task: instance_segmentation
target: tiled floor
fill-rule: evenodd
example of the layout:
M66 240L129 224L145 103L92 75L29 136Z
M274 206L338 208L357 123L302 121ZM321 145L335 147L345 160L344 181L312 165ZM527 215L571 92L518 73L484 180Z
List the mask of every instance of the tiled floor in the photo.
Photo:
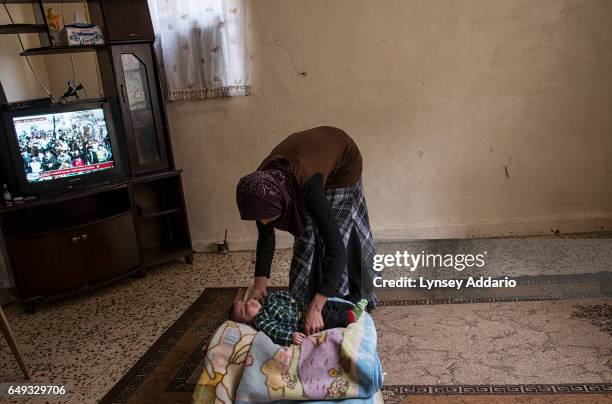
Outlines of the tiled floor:
M114 384L153 343L207 287L231 287L250 284L253 270L254 252L233 252L226 256L211 254L197 254L193 266L177 261L155 268L143 279L130 279L94 292L41 306L34 315L25 314L18 305L11 305L5 309L33 378L32 383L66 384L70 393L68 402L94 402L102 397ZM468 253L488 249L498 258L489 260L487 273L508 275L610 271L612 248L612 239L545 239L490 239L479 244L476 239L437 245L439 251L452 248L449 253ZM20 373L4 340L0 338L0 382L22 382ZM270 285L286 286L291 250L280 250L275 255ZM391 243L377 245L379 254L408 250L417 252L432 246L431 242ZM558 257L557 264L547 265L547 257Z

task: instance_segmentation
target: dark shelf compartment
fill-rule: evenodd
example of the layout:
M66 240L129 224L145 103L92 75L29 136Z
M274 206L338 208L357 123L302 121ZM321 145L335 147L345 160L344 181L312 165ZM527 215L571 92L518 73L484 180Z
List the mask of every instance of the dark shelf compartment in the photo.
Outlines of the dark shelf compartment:
M84 194L79 197L71 199L56 199L57 203L39 203L18 206L9 214L3 215L3 224L5 237L12 239L17 239L25 237L41 236L80 227L107 220L114 217L124 215L130 211L128 190L127 186L93 194Z
M0 25L0 34L12 34L33 33L37 33L46 32L47 28L45 25L31 24L10 24L6 25Z
M181 194L180 178L175 171L172 176L155 176L149 177L149 181L145 182L132 182L133 195L139 218L150 218L180 212L184 210Z
M106 45L85 45L83 46L58 46L48 47L34 48L28 49L20 53L21 56L27 56L46 55L53 54L74 53L87 52L94 51L106 48Z
M138 213L136 227L140 241L143 265L147 266L154 265L173 258L189 256L193 255L185 208L182 198L182 189L180 179L180 172L175 172L148 176L148 181L141 181L130 182L132 193L133 203Z
M134 184L145 183L166 178L170 178L179 176L183 171L180 169L173 169L169 170L161 170L156 172L148 173L146 175L134 177L130 182Z
M143 265L148 266L161 263L173 258L177 258L193 254L191 247L186 243L183 244L179 243L174 242L160 245L144 250Z
M173 213L178 212L181 210L179 207L167 206L161 205L156 206L151 206L143 207L139 206L137 207L139 218L143 219L156 217Z
M119 184L109 186L108 185L97 187L93 187L85 191L77 192L69 192L56 195L51 195L23 203L15 204L9 207L5 206L0 206L0 213L11 211L17 211L26 209L29 210L47 205L62 204L72 203L73 200L87 197L91 197L97 194L114 191L123 190L118 192L127 192L125 183L117 183ZM6 222L2 224L7 226Z

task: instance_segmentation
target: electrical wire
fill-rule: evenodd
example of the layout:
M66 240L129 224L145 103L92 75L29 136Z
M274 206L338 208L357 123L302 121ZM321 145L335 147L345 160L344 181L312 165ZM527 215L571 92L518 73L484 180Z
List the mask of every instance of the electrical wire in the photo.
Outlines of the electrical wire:
M76 74L76 68L74 58L72 53L69 53L70 61L71 61L72 71L73 82L77 83ZM61 12L62 24L65 28L66 25L64 13L64 3L61 3ZM84 91L86 99L87 97L88 99L88 95L86 90L84 86L83 86L82 90ZM73 13L73 21L76 21L76 10L74 10ZM84 7L86 7L86 4L83 4Z
M77 82L76 81L76 70L74 61L72 53L69 53L70 58L72 67L72 75L73 81ZM66 25L64 14L64 3L61 3L61 11L62 26L65 27Z
M28 56L25 56L26 61L32 73L36 79L41 88L44 90L47 95L53 99L53 96L49 89L46 87L36 73L30 61ZM6 3L3 3L4 8L11 22L11 24L15 24L13 19L7 6ZM23 53L25 51L25 47L19 33L17 36Z
M98 83L98 94L100 98L104 97L103 85L99 68L99 57L96 53L96 63L94 63L96 71L96 76ZM86 0L83 0L83 6L86 17L89 22L91 22L92 21L88 6ZM87 98L87 92L84 87L84 90Z

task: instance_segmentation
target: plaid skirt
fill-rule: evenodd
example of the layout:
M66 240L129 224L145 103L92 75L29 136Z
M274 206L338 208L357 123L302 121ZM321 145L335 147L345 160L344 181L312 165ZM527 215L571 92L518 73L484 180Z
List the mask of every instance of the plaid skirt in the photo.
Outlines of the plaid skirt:
M373 259L375 252L373 239L368 217L368 213L361 179L354 186L326 190L326 195L339 228L339 232L347 252L347 264L342 270L342 276L335 296L347 298L354 301L364 298L368 299L369 307L377 306L378 301L373 291L372 280L374 275L373 264ZM326 267L324 260L325 248L318 234L316 226L307 214L307 223L303 235L295 239L289 277L289 287L293 295L309 302L316 292L321 273Z

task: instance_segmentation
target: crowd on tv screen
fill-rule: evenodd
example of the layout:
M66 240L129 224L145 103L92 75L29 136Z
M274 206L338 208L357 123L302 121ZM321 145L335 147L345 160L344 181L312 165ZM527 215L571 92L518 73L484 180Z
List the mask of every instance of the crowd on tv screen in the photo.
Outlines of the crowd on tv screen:
M48 119L37 122L28 121L20 123L16 122L17 135L22 157L27 174L34 175L46 172L87 166L112 161L112 151L103 113L74 112L55 115L47 115Z

